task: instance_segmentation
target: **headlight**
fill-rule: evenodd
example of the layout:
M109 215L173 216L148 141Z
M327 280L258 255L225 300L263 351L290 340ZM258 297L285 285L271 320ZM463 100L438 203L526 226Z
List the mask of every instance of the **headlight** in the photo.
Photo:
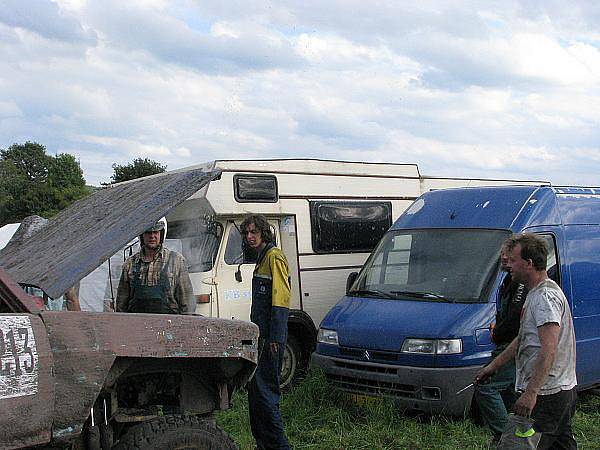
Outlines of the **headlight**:
M406 353L440 354L458 354L462 352L462 339L441 339L437 340L429 339L421 339L409 338L404 340L401 350L401 352Z
M462 353L462 339L441 339L437 341L437 345L436 354L457 354Z
M317 338L317 342L321 343L334 345L338 345L338 336L336 331L327 329L320 328L318 332Z

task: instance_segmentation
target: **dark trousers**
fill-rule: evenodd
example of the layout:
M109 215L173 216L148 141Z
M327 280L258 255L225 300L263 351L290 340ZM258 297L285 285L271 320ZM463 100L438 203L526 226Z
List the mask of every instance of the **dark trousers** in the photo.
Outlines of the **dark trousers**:
M484 424L488 426L493 433L494 437L499 438L505 428L508 414L516 398L514 387L516 374L515 363L513 359L492 376L489 383L476 385L474 395Z
M273 356L267 343L262 342L258 365L255 373L248 385L248 395L250 422L252 433L260 450L286 450L290 448L289 444L285 435L279 407L280 391L280 372L283 359L283 349L280 345L279 355Z
M534 421L534 428L543 434L537 448L540 449L576 449L577 445L572 432L571 421L576 409L577 394L575 388L568 391L561 391L555 394L547 395L538 395L535 407L532 414Z

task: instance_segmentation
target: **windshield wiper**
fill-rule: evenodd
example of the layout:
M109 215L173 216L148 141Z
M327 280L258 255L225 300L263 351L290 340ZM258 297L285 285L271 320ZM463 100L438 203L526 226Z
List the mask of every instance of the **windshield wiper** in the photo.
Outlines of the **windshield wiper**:
M395 299L397 297L387 292L379 290L373 289L361 289L352 291L351 290L348 294L350 295L359 296L361 295L387 298Z
M451 303L455 303L455 300L449 298L442 295L431 292L423 291L391 291L392 294L409 296L412 297L427 299L436 299L444 301Z

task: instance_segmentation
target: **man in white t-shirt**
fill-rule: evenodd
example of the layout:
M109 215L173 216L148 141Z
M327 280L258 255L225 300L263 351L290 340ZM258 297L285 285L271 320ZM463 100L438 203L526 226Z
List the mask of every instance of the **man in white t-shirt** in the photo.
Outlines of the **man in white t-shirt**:
M519 334L501 354L475 376L475 383L483 383L503 365L514 357L516 362L516 390L521 394L514 406L514 413L520 416L533 417L534 429L542 434L537 449L559 448L568 449L577 449L571 428L571 420L575 412L576 398L576 375L575 371L576 353L575 336L570 308L562 290L555 282L548 278L546 267L548 251L544 240L532 233L522 233L510 237L505 243L509 252L510 272L514 280L523 282L529 291L522 312Z

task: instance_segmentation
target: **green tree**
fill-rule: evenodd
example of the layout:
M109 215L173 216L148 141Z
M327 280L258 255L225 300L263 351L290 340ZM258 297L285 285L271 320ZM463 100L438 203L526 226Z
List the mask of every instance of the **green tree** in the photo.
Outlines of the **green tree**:
M26 216L36 214L45 217L50 217L76 200L88 194L89 190L86 186L80 166L74 156L65 153L54 156L48 155L44 146L38 143L28 141L23 144L13 144L7 149L0 149L0 226L8 223L21 221Z
M50 217L59 211L65 208L75 201L87 195L90 191L86 186L82 171L78 162L73 155L65 153L61 153L52 158L48 166L48 174L49 202L47 203L48 209L45 214L39 214L45 217Z
M116 183L135 179L164 172L165 172L168 167L148 158L137 158L130 163L125 165L121 165L113 164L112 167L114 171L113 175L111 177L111 182Z

